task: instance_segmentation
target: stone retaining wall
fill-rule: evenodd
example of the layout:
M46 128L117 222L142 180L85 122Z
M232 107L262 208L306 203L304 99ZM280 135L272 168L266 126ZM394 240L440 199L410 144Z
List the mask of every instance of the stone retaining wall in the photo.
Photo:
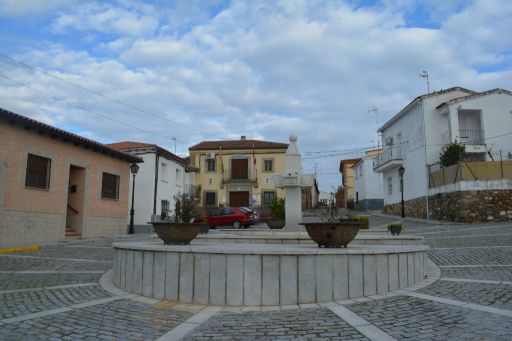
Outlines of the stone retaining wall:
M512 220L512 190L489 190L487 191L460 191L448 193L442 193L429 196L429 208L432 219L469 223L477 223L489 221L505 221ZM405 202L405 212L406 216L411 217L426 218L426 199L423 197L410 200ZM388 214L400 215L401 204L399 203L384 206L384 212Z

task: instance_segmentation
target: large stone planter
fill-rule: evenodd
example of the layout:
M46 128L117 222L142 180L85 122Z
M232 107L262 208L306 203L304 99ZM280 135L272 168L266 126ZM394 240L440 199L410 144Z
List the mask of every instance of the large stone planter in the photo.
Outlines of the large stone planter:
M265 222L267 226L271 229L282 229L285 225L285 220L266 220Z
M356 220L347 220L342 222L330 223L326 222L312 223L306 223L300 224L305 226L307 232L313 241L317 243L318 247L335 248L339 248L342 246L347 247L348 243L352 241L357 234L359 229L362 224Z
M161 222L152 222L155 232L159 238L163 240L166 245L172 244L176 244L187 245L201 232L208 228L207 224L189 223Z

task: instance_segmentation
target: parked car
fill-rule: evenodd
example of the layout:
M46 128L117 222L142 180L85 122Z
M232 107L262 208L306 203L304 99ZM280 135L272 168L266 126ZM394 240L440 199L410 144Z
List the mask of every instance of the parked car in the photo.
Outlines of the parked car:
M240 208L230 207L224 207L222 208L217 208L210 211L207 218L208 225L212 228L219 226L231 226L234 228L241 228L242 226L246 228L255 223L255 218L254 213L251 209L249 212Z
M251 213L254 218L254 223L258 223L259 221L259 214L258 212L247 207L239 207L239 209L245 213Z

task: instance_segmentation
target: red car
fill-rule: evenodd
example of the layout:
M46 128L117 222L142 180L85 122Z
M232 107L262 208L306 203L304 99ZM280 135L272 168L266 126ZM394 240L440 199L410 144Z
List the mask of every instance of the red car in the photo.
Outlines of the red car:
M218 226L231 226L234 228L241 228L242 226L246 228L255 223L255 216L253 210L246 210L238 208L232 207L216 208L209 212L207 219L208 224L210 228L214 228Z

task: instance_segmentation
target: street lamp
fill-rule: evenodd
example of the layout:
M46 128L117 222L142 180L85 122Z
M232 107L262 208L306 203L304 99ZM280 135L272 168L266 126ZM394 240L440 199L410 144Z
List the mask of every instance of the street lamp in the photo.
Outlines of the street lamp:
M135 181L135 177L139 169L139 165L136 163L131 163L130 166L130 170L133 176L132 185L132 197L130 215L130 224L128 234L134 234L134 197Z
M401 217L404 218L405 216L404 204L403 187L403 177L405 170L403 166L400 166L399 170L398 168L400 178L400 182L401 198Z

